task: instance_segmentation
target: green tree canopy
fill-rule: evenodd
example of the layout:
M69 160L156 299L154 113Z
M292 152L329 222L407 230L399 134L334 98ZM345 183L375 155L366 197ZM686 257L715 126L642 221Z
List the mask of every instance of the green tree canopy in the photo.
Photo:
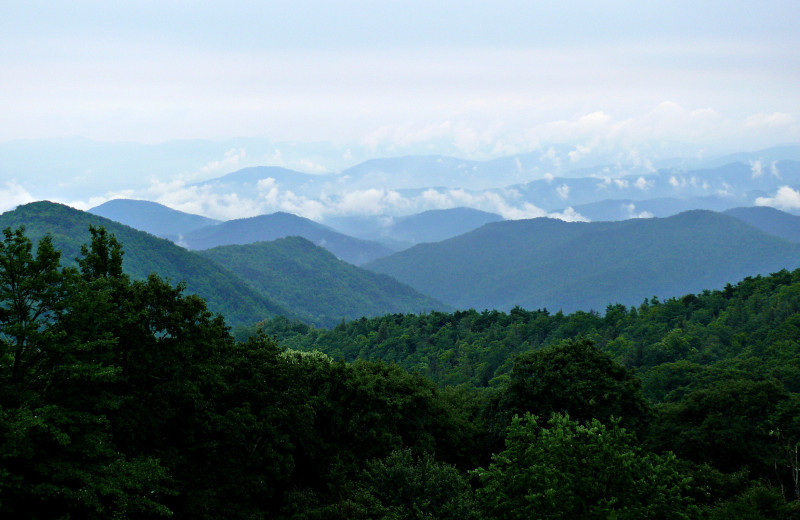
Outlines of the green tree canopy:
M487 468L475 470L482 484L476 493L484 518L505 520L539 518L566 519L640 519L644 518L691 519L696 510L688 497L690 481L679 472L674 455L654 455L639 448L633 435L614 422L608 427L596 419L581 423L564 414L554 414L545 426L540 426L536 417L530 414L514 417L506 435L506 449L494 456L494 461Z
M568 414L576 420L585 421L595 418L608 424L612 417L620 418L622 425L634 428L640 427L647 421L648 405L641 392L641 381L627 369L616 363L606 354L597 349L590 340L581 339L565 341L555 346L522 354L516 357L508 380L500 390L496 403L498 418L497 424L502 426L507 417L528 412L546 417L555 412Z

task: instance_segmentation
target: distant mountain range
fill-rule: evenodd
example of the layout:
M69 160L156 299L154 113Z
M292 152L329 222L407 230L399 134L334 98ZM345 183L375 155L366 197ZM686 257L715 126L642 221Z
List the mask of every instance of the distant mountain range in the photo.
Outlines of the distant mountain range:
M281 315L319 325L333 325L342 319L402 312L423 312L450 308L386 276L367 271L338 260L330 253L301 238L295 238L243 246L227 246L197 253L189 251L168 241L99 216L50 202L37 202L19 207L15 210L0 214L0 228L25 226L27 235L34 241L49 233L53 238L54 245L62 251L62 263L71 264L80 253L80 246L90 241L89 225L103 226L120 240L124 249L123 268L133 279L144 279L152 272L169 279L174 283L185 282L187 292L197 294L207 300L210 311L222 313L231 325L251 325L272 316Z
M725 211L725 214L732 216L752 226L765 232L785 239L793 242L800 243L800 216L792 215L770 207L741 207Z
M183 236L190 232L206 226L216 225L220 221L175 210L154 202L144 200L114 199L89 210L90 213L104 217L148 233L180 243Z
M665 217L688 209L709 209L717 211L753 204L757 197L772 196L780 186L800 186L800 146L786 146L710 159L666 160L655 164L593 163L571 150L561 147L485 161L472 161L442 156L407 156L368 160L337 173L310 174L274 167L246 168L221 177L200 182L196 186L215 193L249 197L271 189L316 200L324 204L339 204L354 192L393 192L398 205L386 204L382 217L396 217L427 210L434 201L450 200L448 194L455 189L459 200L470 201L469 206L486 211L489 206L499 207L497 201L504 201L507 207L522 207L526 202L551 213L571 207L590 220L620 220L646 212ZM637 214L619 206L597 212L601 208L591 206L603 201L619 201L628 207L631 203L641 207ZM375 212L360 212L354 207L352 216L368 217Z
M505 190L513 190L519 194L519 200L531 203L548 211L552 211L569 206L575 208L605 200L626 200L637 203L654 199L678 199L717 200L715 207L727 206L727 208L752 205L756 197L773 194L779 187L800 185L800 161L782 160L767 164L757 163L749 164L738 162L713 168L693 170L665 169L645 175L627 175L616 177L597 175L575 178L553 177L533 181L523 184L509 186Z
M246 219L236 219L223 223L204 217L181 212L150 201L123 199L116 199L93 208L89 212L173 241L187 248L198 250L224 245L245 244L293 236L301 236L330 251L343 260L357 265L421 242L437 242L475 229L486 223L503 220L500 215L469 208L457 208L429 211L403 217L343 217L329 219L326 225L283 212ZM260 169L253 169L248 175Z
M686 211L701 209L721 212L738 206L740 201L729 198L718 196L679 198L671 197L640 200L624 199L608 199L591 203L573 206L573 210L590 221L612 221L627 220L633 218L668 217Z
M549 212L610 199L640 201L657 198L721 197L731 199L731 207L752 205L756 196L772 196L779 186L798 186L796 171L800 156L800 145L789 145L719 156L701 155L695 146L674 143L666 148L634 151L621 147L604 147L569 144L543 144L536 150L487 160L472 160L443 155L410 155L375 158L375 149L352 147L343 151L328 143L275 143L259 139L234 139L226 142L179 141L157 144L107 143L82 139L15 140L0 144L0 177L17 182L36 199L85 200L125 190L142 199L162 191L167 182L176 189L204 196L209 202L199 213L218 218L233 211L223 211L220 206L245 203L263 213L291 210L285 201L309 201L338 210L323 212L356 215L384 214L395 217L443 207L468 206L512 217L511 208L521 209L527 201ZM353 201L354 191L370 196L392 193L380 204L361 206ZM442 194L453 190L464 196L452 201ZM273 189L278 196L264 199ZM181 179L195 179L186 185Z
M68 263L78 255L81 244L89 241L88 225L104 226L121 240L126 250L124 267L131 276L141 279L153 271L176 282L185 280L188 290L206 298L212 310L223 313L232 324L250 324L276 314L328 326L340 320L386 313L419 312L449 308L508 309L514 306L555 310L603 310L609 303L637 304L653 295L662 298L722 287L746 277L800 266L800 218L771 208L736 208L724 214L697 210L666 218L635 219L615 222L571 223L548 218L490 222L467 233L438 242L424 243L368 263L369 272L336 259L333 255L302 237L213 248L194 252L107 219L54 203L38 202L0 215L0 228L25 225L32 239L50 233ZM284 223L283 229L308 226L304 219L280 214L269 216ZM463 212L453 211L439 214L417 216L423 222L444 221ZM462 214L480 219L492 217L466 211ZM223 224L201 229L225 229Z
M392 245L397 249L402 249L418 243L441 241L476 229L487 223L505 220L500 215L469 208L460 207L451 209L433 210L402 217L349 217L333 218L326 221L332 227L344 233L362 238Z
M186 234L183 241L190 249L201 250L224 245L240 245L273 240L290 236L301 236L328 250L341 259L356 265L390 254L394 251L386 246L378 243L354 238L337 232L331 228L302 217L282 212L243 219L237 219L198 229Z
M373 254L366 267L391 276L438 300L434 303L418 299L402 300L397 306L356 304L359 292L368 291L374 281L360 281L359 290L338 285L343 294L331 314L303 300L304 286L283 286L270 276L283 275L258 272L258 256L247 249L226 251L230 266L236 265L239 276L277 298L278 302L322 321L382 310L434 307L439 302L455 307L498 308L541 306L569 311L591 307L601 310L609 302L637 303L645 297L683 294L736 281L745 276L794 266L798 259L794 247L778 238L800 243L800 217L766 207L733 208L722 214L696 210L669 218L654 218L611 222L571 223L550 219L505 221L498 215L467 208L431 211L384 221L366 218L335 221L336 225L398 245L423 244L393 255L388 248L341 234L307 219L282 213L212 225L187 233L186 240L191 247L205 250L221 242L247 244L296 234L330 249L338 248L338 256L355 263ZM617 207L630 212L651 210L666 214L687 202L681 199L659 199L643 205L630 200L606 201L606 209ZM313 270L307 262L304 268L309 287L318 283L313 271L320 268L323 278L335 270L343 281L350 275L332 268L330 259L318 258ZM274 244L255 247L270 262L300 271ZM304 256L308 250L289 240L282 247L293 245L293 254ZM222 255L222 250L204 256ZM711 206L716 199L705 200Z
M800 245L766 233L728 215L700 210L687 212L668 218L637 219L618 222L571 223L545 218L491 223L469 233L434 244L422 244L367 264L367 268L389 275L457 308L508 309L516 305L529 309L542 308L567 312L593 309L601 311L610 303L636 304L652 296L664 298L720 287L748 276L800 267Z

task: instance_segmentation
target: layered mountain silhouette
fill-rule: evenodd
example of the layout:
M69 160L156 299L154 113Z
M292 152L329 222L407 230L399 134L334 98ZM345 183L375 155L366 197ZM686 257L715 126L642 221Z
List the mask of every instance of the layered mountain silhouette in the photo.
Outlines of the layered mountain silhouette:
M402 249L418 243L429 242L436 242L460 235L478 228L487 223L504 220L501 215L465 207L447 209L432 210L401 217L378 216L370 217L345 217L333 218L328 221L331 226L346 234L391 245L398 249Z
M794 242L800 243L800 216L790 214L771 207L741 207L728 210L725 214L732 216L752 226L765 232L785 239Z
M250 324L276 314L328 326L340 320L389 313L423 312L448 308L509 309L515 306L567 311L602 310L611 303L634 305L649 297L665 298L720 287L749 276L800 267L800 218L771 208L738 208L725 214L696 209L666 218L635 219L615 222L571 223L547 218L492 222L472 231L440 242L424 243L365 264L375 274L346 263L310 240L298 237L188 251L172 243L99 216L49 202L37 202L0 215L0 228L23 226L34 240L49 232L68 263L79 255L80 245L89 241L88 226L103 226L118 237L125 249L124 269L134 278L143 278L154 272L175 282L186 281L187 290L206 298L212 311L223 313L232 324ZM257 225L266 221L291 236L302 230L318 230L321 241L339 235L359 246L363 242L331 231L324 226L289 214L276 214L233 222L226 234L205 237L208 241L258 240L273 228ZM221 223L192 233L223 229L232 223Z
M290 236L300 236L332 252L335 256L352 264L359 265L392 253L393 250L382 244L354 238L343 234L311 220L288 213L279 212L273 214L227 221L217 225L202 228L187 234L184 238L184 243L191 249L200 250L225 245L240 245L273 240Z
M217 224L219 221L205 217L175 210L154 202L143 200L121 199L115 199L90 209L89 213L95 214L157 236L179 242L183 235L200 228Z
M62 262L69 264L80 254L80 246L90 242L89 226L102 226L115 235L124 247L123 270L134 279L144 279L153 272L175 283L185 282L187 292L197 294L207 300L210 311L222 313L231 324L250 324L275 315L301 316L267 297L215 262L187 251L171 242L102 217L50 202L34 202L0 215L0 228L25 226L26 235L33 240L37 240L46 234L50 234L56 248L62 251Z
M509 309L516 305L530 309L545 308L567 312L593 309L601 311L610 303L633 305L653 296L664 298L720 287L748 276L800 267L800 245L765 233L731 216L698 209L667 218L637 219L618 222L571 223L545 218L491 223L469 233L434 244L422 244L370 263L365 267L389 275L455 307Z
M314 322L332 326L341 321L390 313L417 313L449 309L446 305L422 294L390 277L360 268L338 259L330 252L301 237L288 237L269 242L259 242L254 244L222 246L196 252L200 255L215 261L250 283L264 294L269 295L287 308L311 317Z
M51 234L55 246L62 251L62 262L69 265L80 255L80 246L90 241L89 226L102 226L115 235L124 247L123 269L134 279L144 279L152 272L169 279L174 283L185 282L187 292L195 293L206 299L211 310L222 313L232 325L251 325L272 316L280 315L318 325L331 326L343 320L394 313L413 313L450 309L447 305L428 297L389 277L359 268L335 257L332 253L300 237L294 237L245 245L224 246L202 251L189 251L168 241L99 216L50 202L36 202L0 215L0 228L25 226L27 236L36 241L47 233Z

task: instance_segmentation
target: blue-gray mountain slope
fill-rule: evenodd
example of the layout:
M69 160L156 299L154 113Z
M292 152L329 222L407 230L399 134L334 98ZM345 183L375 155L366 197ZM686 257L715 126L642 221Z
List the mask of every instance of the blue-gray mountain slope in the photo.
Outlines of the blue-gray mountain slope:
M610 303L637 304L649 296L670 297L722 286L746 277L800 266L800 245L769 235L727 215L700 210L687 212L668 218L636 219L618 222L570 223L545 218L491 223L467 234L434 244L422 244L370 263L366 267L389 275L454 307L483 309L487 308L508 309L516 305L531 309L540 308L570 312L576 310L603 310Z

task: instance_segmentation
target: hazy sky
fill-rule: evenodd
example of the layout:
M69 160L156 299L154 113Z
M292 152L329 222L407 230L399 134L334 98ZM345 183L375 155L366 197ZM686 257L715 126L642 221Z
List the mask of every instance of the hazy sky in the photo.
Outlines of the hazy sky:
M481 158L526 151L548 142L588 143L664 141L690 142L724 151L800 141L800 9L796 1L496 1L383 1L179 2L159 1L115 2L3 0L0 9L0 140L76 136L100 140L156 143L175 139L256 136L278 141L327 141L343 147L353 144L383 151L436 150L441 144L465 157Z

